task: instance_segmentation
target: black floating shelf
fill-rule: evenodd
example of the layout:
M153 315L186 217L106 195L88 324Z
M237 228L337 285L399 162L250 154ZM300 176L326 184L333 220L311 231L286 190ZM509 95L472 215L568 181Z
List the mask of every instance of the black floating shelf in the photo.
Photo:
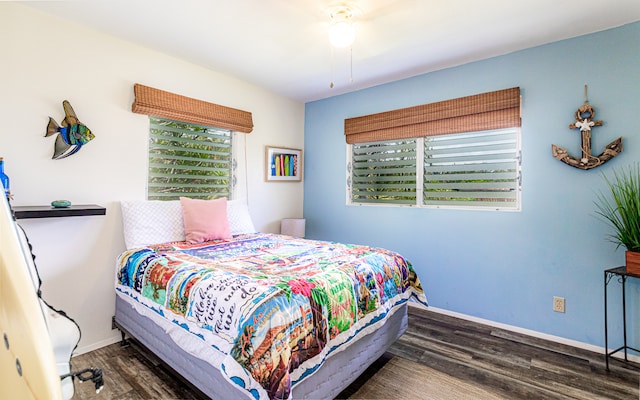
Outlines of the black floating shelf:
M16 219L43 218L80 216L106 215L106 208L95 204L90 204L88 205L72 205L69 207L61 208L57 208L50 206L13 206L12 208Z

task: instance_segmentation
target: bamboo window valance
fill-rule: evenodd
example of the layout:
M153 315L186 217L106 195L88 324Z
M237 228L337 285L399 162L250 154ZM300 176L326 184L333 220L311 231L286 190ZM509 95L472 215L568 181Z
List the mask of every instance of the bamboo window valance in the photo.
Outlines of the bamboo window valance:
M132 112L201 125L227 129L245 133L250 133L253 129L252 114L249 112L215 104L160 90L135 83L134 88L135 99L132 105Z
M345 130L346 142L350 144L358 143L438 135L521 126L520 107L520 89L516 87L507 89L449 100L390 111L352 118L345 119Z

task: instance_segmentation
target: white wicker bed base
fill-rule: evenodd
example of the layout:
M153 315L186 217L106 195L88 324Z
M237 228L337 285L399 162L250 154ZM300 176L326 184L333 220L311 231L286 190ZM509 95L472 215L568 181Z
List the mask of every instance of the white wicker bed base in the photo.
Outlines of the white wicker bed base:
M115 321L124 331L151 351L189 383L212 399L236 399L246 397L246 394L227 381L217 369L205 361L187 352L176 345L160 326L147 316L143 316L135 310L134 306L116 295L116 304ZM347 349L332 354L317 372L295 386L292 391L292 399L332 399L353 382L368 366L385 353L389 346L404 333L407 327L407 304L405 303L393 313L382 327L351 344Z

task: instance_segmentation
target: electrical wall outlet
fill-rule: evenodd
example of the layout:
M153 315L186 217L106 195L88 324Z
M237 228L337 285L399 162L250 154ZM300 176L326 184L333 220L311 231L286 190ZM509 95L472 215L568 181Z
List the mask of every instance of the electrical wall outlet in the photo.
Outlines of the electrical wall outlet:
M565 298L556 296L554 296L553 299L553 310L556 312L564 313L565 311Z

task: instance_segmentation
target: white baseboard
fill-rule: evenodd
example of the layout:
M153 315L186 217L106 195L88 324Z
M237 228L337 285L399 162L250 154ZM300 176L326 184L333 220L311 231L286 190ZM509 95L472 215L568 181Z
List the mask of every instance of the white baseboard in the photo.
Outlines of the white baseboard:
M79 347L74 351L72 357L78 356L103 347L119 342L121 339L120 333L119 335L100 341L95 343L91 343L90 345Z
M425 309L438 313L478 323L538 338L598 353L602 354L604 358L605 351L604 347L598 346L536 331L506 324L501 323L468 315L431 306L427 307L417 302L408 302L409 306ZM628 360L638 363L640 362L640 355L628 354ZM610 356L619 359L624 359L624 353L620 351Z

